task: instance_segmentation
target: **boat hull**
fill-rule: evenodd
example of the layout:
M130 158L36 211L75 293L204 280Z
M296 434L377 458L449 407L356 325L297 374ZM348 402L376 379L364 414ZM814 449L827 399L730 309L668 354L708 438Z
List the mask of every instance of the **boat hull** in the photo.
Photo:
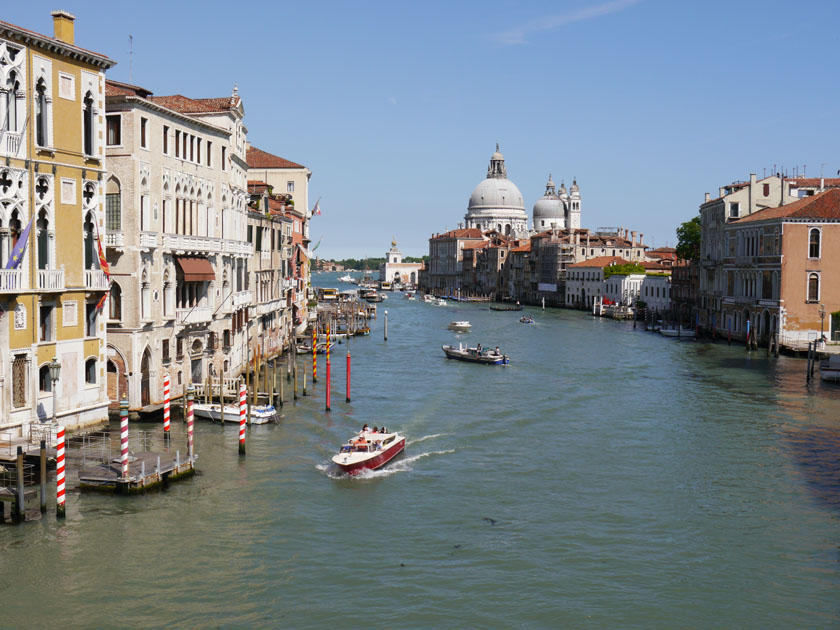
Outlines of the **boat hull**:
M269 405L265 406L260 406L252 408L251 413L251 424L264 424L277 421L278 417L275 408ZM220 406L218 404L210 405L201 403L195 404L193 410L196 417L209 419L215 422L220 422L221 418ZM231 422L239 422L239 406L225 405L225 420Z
M509 358L507 355L487 354L472 352L468 349L461 349L448 346L442 346L443 351L448 359L456 360L487 365L505 365L509 364Z
M369 457L360 460L350 461L350 457L340 453L332 458L333 462L346 473L351 475L360 473L364 470L376 470L384 466L403 451L405 447L405 437L401 437L398 441L381 451L369 453Z

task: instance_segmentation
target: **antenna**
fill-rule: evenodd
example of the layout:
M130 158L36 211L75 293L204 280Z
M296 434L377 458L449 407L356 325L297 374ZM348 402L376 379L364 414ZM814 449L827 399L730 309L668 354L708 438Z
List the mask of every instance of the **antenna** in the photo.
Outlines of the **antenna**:
M827 163L821 163L820 170L820 178L824 177L823 176L823 169L826 164Z
M129 83L133 83L133 35L129 34L130 45L129 58Z

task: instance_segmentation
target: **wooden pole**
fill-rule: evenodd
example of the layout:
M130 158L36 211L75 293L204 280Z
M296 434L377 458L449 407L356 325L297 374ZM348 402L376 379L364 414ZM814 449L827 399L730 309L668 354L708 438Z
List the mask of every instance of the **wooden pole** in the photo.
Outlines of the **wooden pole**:
M43 515L47 510L46 499L46 479L47 475L46 456L46 442L43 438L40 442L40 510Z
M25 520L25 507L24 484L23 452L21 446L17 446L16 471L16 496L15 507L13 516L14 522L20 522Z
M263 386L268 396L269 389L268 380L268 360L266 356L262 366L263 368ZM266 404L270 404L270 397Z
M298 393L298 380L297 363L295 362L292 369L293 371L293 397L296 401L298 397L297 391Z
M349 403L351 402L351 355L348 350L346 361L346 402Z
M276 357L271 363L271 376L269 388L269 404L273 406L275 403L275 373ZM268 379L268 373L266 373L266 379Z

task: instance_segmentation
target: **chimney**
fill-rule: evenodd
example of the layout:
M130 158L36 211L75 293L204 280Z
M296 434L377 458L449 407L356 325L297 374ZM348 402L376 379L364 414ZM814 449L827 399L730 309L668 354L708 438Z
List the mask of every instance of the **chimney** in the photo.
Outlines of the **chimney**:
M643 246L643 233L639 233L639 239L638 244L640 247Z
M750 184L751 186L756 184L757 180L756 174L752 173L750 175Z
M60 10L51 12L54 24L54 39L70 45L74 45L74 26L75 16L66 11Z
M710 193L706 192L705 195L705 202L709 202L710 200Z
M631 231L632 240L631 241L631 245L634 249L636 245L636 243L637 231Z
M725 188L721 187L719 189L719 197L724 197L725 195Z
M820 191L822 192L824 189L824 178L821 177L820 180Z

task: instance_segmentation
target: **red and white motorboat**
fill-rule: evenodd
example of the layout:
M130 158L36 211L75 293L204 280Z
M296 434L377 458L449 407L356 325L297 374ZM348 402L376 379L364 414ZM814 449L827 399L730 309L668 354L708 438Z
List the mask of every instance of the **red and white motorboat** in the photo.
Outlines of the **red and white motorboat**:
M340 452L332 457L332 461L344 471L349 474L356 474L365 469L375 470L382 467L404 450L405 446L405 437L395 432L375 432L371 430L363 430L355 437L342 446Z

